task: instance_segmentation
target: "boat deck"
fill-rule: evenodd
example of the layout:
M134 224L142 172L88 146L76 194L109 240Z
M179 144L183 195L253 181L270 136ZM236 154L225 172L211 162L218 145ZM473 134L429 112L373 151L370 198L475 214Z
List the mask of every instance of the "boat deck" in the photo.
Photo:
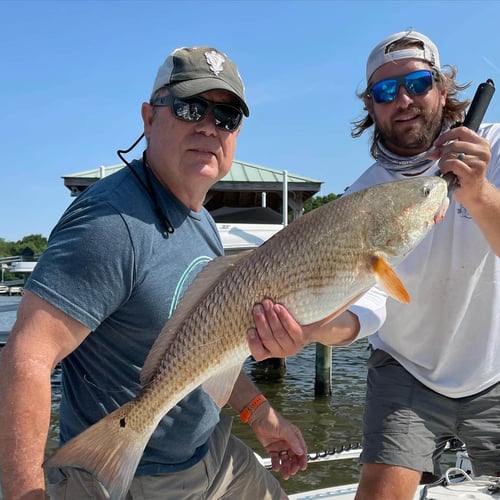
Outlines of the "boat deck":
M460 498L471 500L491 500L500 499L499 488L495 478L489 478L485 477L470 481L467 480L451 484L428 487L420 486L414 497L414 500L428 499L429 500L455 500ZM341 486L330 488L326 488L298 494L293 494L289 496L290 500L353 500L356 494L357 484L350 484L352 485Z

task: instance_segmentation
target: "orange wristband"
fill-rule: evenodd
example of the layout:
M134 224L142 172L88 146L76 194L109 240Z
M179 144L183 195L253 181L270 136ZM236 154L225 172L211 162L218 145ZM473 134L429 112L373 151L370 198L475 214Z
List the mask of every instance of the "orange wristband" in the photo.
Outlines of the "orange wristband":
M245 423L249 422L250 419L255 410L261 405L267 401L266 397L262 394L259 394L253 398L248 405L243 408L240 413L240 418L241 422Z

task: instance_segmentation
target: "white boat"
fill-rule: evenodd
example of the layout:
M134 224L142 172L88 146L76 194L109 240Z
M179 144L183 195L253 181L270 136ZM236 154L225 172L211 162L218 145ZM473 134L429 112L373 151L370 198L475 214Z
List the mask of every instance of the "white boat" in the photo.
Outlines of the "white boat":
M32 273L36 265L36 261L14 261L16 262L12 262L8 269L9 269L10 272L15 273L22 273L27 274Z
M258 247L259 246L284 227L283 224L236 223L228 222L230 223L217 223L218 228L226 255Z
M413 500L450 500L454 499L483 500L496 500L500 499L500 479L485 476L474 478L462 472L458 469L453 468L448 471L450 473L442 477L440 483L422 486L424 485L419 486ZM290 495L289 500L326 500L330 499L339 500L354 500L357 487L356 483L351 485L341 486L330 488L326 488L309 492Z
M487 476L473 477L471 470L471 464L465 449L457 450L456 459L456 465L447 469L439 480L434 483L419 486L413 500L448 500L457 499L480 500L500 500L500 478ZM289 495L289 500L354 500L358 484L353 483L297 493ZM309 466L321 462L334 460L357 459L361 451L359 447L335 452L309 455ZM258 460L267 468L271 468L271 459L264 459L257 455Z

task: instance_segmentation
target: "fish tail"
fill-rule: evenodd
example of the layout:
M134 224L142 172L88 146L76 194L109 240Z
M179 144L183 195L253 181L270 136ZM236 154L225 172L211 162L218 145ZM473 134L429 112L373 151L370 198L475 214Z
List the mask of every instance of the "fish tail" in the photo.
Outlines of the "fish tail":
M141 421L141 429L136 429L133 425L129 425L127 410L130 403L105 417L66 443L45 461L43 465L44 469L71 467L85 470L94 476L107 489L111 500L120 500L126 497L138 465L150 436L156 427L156 421L146 426Z

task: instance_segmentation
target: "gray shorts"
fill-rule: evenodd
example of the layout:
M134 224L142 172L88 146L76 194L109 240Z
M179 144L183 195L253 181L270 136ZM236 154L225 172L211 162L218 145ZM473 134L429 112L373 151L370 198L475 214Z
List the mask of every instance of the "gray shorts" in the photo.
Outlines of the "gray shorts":
M363 425L363 451L360 458L361 463L383 463L397 465L416 470L441 475L439 463L447 441L456 438L465 443L472 464L474 475L497 475L500 471L500 383L474 396L453 399L439 394L429 389L414 378L394 359L383 350L374 350L368 361L368 373L366 403Z
M188 469L179 472L135 477L125 500L178 500L253 499L280 500L281 487L277 479L257 461L252 450L230 433L232 418L221 414L221 421L216 428L209 441L209 450L202 460ZM108 500L109 496L99 482L86 472L74 469L67 469L56 483L47 485L51 499L63 500Z

